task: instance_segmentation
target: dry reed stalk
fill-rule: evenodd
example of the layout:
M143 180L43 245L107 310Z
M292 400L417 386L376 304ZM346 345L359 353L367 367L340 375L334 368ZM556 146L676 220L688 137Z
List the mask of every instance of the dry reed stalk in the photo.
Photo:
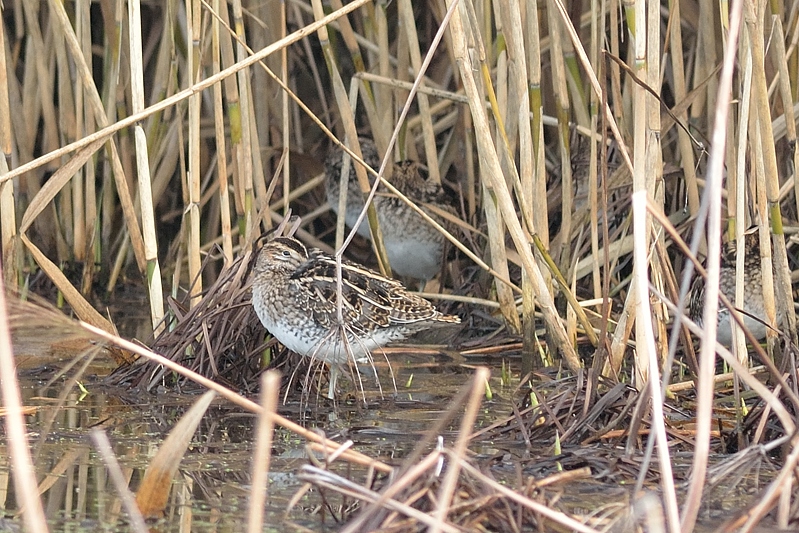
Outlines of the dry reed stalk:
M528 65L530 60L525 53L525 34L529 27L524 27L519 3L500 4L500 15L506 20L505 27L509 30L504 34L511 63L510 80L514 97L509 103L507 122L513 135L514 131L511 125L518 125L519 167L522 197L529 199L522 205L529 211L522 214L522 218L528 220L538 235L544 234L548 242L548 231L543 231L541 216L536 216L536 210L541 208L544 215L544 224L546 224L546 209L540 205L546 195L536 198L535 192L538 185L546 182L546 174L543 165L543 152L540 145L541 137L536 138L535 133L539 133L540 123L540 105L537 114L531 115L532 96L528 87L528 74L533 67ZM522 275L522 319L521 323L524 347L522 354L521 376L526 375L542 363L536 356L535 309L534 289L526 273ZM535 56L538 63L535 68L538 72L540 81L540 56ZM538 88L540 97L540 84Z
M486 166L483 176L489 178L489 183L496 197L504 219L507 224L516 247L522 259L524 268L534 283L536 294L546 322L551 329L556 350L559 350L570 368L577 372L581 365L573 347L569 343L562 325L559 320L546 284L536 263L519 221L516 217L512 200L505 183L496 153L492 145L488 122L471 68L464 29L464 20L469 18L465 4L458 4L450 24L455 52L458 62L459 69L470 104L478 145L478 151Z
M85 180L83 204L84 216L75 222L85 228L85 243L82 250L76 243L75 250L77 255L84 264L80 292L85 295L90 293L96 271L95 264L95 249L99 249L100 228L97 223L97 216L98 200L96 186L97 178L95 164L86 164L83 169ZM82 0L76 3L76 34L80 42L84 58L92 57L91 40L91 25L90 2ZM75 92L76 102L77 136L80 137L94 131L94 124L91 118L91 113L85 104L86 91L82 87L78 87Z
M437 522L429 530L433 533L438 533L442 528L450 509L460 473L460 463L464 462L467 446L485 390L485 386L490 376L490 370L485 367L478 367L473 377L469 395L464 414L462 418L457 440L449 458L455 463L450 465L437 494L437 508L433 515Z
M222 247L226 265L233 262L233 253L230 206L228 186L227 154L226 145L224 111L222 99L222 85L218 83L213 86L213 94L214 124L219 185L219 193L221 216ZM211 25L212 33L212 74L217 74L220 70L220 60L221 62L219 19L215 16ZM213 0L213 13L218 13L220 6L220 0Z
M242 69L237 72L237 93L239 104L237 117L240 137L232 137L232 143L238 147L234 152L237 158L238 177L243 207L243 245L246 246L253 242L259 222L255 219L257 208L255 204L253 170L254 172L254 159L252 151L252 137L255 126L251 120L251 94L248 70ZM244 34L245 30L242 17L242 9L240 0L233 0L233 14L234 24L237 40L235 47L235 56L237 63L241 64L245 60L246 52L242 43L246 42ZM224 8L222 15L227 17L227 12Z
M647 356L648 372L638 372L649 377L648 388L650 393L652 414L651 418L657 447L661 478L661 484L669 532L680 533L679 522L680 518L672 473L672 468L664 420L663 403L659 375L660 364L656 355L654 332L651 322L652 318L649 303L649 286L647 273L648 255L647 237L650 229L647 220L647 190L638 190L633 195L633 210L635 243L634 258L634 280L637 292L645 296L639 299L639 310L636 317L637 332L641 331L644 336L636 336L636 351ZM636 13L638 20L642 20L640 8ZM644 390L644 384L638 384L638 390ZM639 355L637 364L643 363Z
M0 289L0 379L3 383L0 392L4 409L4 422L11 464L13 466L16 497L19 506L24 508L23 517L25 527L28 531L47 532L48 528L41 502L37 489L36 474L31 458L27 439L25 419L22 410L22 405L8 323L5 284Z
M274 428L273 417L276 413L280 386L280 373L271 369L263 375L260 382L261 404L261 412L258 416L258 420L251 477L251 489L249 501L248 524L248 533L254 533L263 531L263 517L264 505L267 494L268 477Z
M235 209L237 214L237 224L241 241L244 238L246 221L244 215L244 179L241 174L244 169L240 168L238 163L241 157L239 153L241 146L242 128L241 119L242 109L239 97L237 77L231 76L224 79L226 114L230 130L230 141L233 197ZM220 33L220 48L221 66L223 70L236 63L233 51L232 36L236 32L230 29L227 4L223 4L224 8L211 11L215 18L226 27L227 32Z
M188 146L188 170L185 176L184 197L185 204L184 223L186 230L186 252L188 260L188 273L190 284L190 306L194 307L199 303L202 291L200 244L201 236L200 206L201 194L200 142L201 94L196 92L188 100L187 142ZM186 85L190 86L200 79L200 62L201 12L199 0L186 0L186 31L191 45L187 52ZM134 107L134 112L140 111Z
M253 231L260 230L261 224L267 229L271 228L270 218L264 214L263 207L269 203L270 198L266 183L266 177L264 173L264 163L262 157L261 142L256 122L256 103L252 97L252 82L249 76L247 78L250 84L249 90L249 115L247 120L250 124L250 135L252 162L252 178L255 196L254 201L255 212L261 212L261 220L254 226ZM282 158L277 165L276 171L279 172L283 162ZM239 45L245 41L239 40ZM277 175L272 175L273 180ZM258 238L254 233L253 238Z
M560 157L562 196L561 213L562 217L561 226L558 234L553 241L551 248L552 254L560 270L564 272L568 270L571 239L572 217L573 181L572 176L569 120L570 116L570 104L562 44L561 23L554 5L554 0L547 0L547 17L551 40L550 55L552 74L553 93L556 103L558 123L557 145Z
M357 132L354 115L342 80L338 70L334 54L329 40L327 28L322 25L318 30L318 37L322 47L343 127L345 131L348 145L360 162L354 166L359 185L365 198L373 192L368 179L365 168L362 164L362 156L359 143L357 141ZM391 272L375 208L371 202L366 202L366 213L372 237L371 242L376 255L381 273L391 276ZM323 10L319 0L313 0L314 16L317 21L323 19ZM337 260L356 232L360 222L353 227L348 239L336 253ZM385 153L381 167L386 167L386 163L390 157L391 153ZM341 12L343 8L336 11Z
M290 123L291 112L289 106L289 94L285 91L281 91L281 104L283 136L283 146L281 159L282 163L283 190L284 196L288 198L291 189L290 176L290 143L291 121ZM286 86L289 84L287 46L281 49L281 78ZM286 15L286 6L284 1L280 1L280 39L285 38L287 22ZM284 215L288 217L289 211L289 207L287 199L284 208ZM270 198L264 199L268 202ZM302 130L298 126L297 130Z
M91 70L85 60L78 41L62 3L51 0L50 5L51 11L63 32L70 55L75 65L84 90L87 90L88 102L92 110L95 122L103 129L112 127L103 107L99 94L93 80ZM125 218L127 229L140 272L146 273L148 269L144 241L135 212L133 201L130 197L126 175L116 144L113 140L109 140L107 146L112 163L117 192ZM49 150L50 160L55 159L54 153L62 153L62 149ZM14 170L20 173L21 167Z
M768 187L775 189L770 193L776 194L775 205L771 209L770 217L777 221L772 223L775 252L777 258L777 279L778 293L785 290L778 300L778 305L781 311L781 315L787 319L787 333L795 344L799 343L796 330L796 318L794 311L793 293L791 286L790 268L787 262L787 254L782 225L782 217L779 203L780 193L779 174L770 175ZM790 145L794 145L797 139L796 126L792 106L792 101L788 70L781 19L776 14L771 17L774 34L772 42L776 43L772 49L780 80L780 92L783 106L786 116L786 139ZM773 145L776 141L772 128L771 115L769 115L768 126L766 133L770 134L769 144ZM793 149L793 169L799 162L799 154ZM799 184L794 175L794 192L799 191ZM799 197L795 197L795 202L799 207ZM776 159L773 166L776 171Z
M17 253L18 243L15 225L14 190L14 183L10 181L0 185L0 230L0 257L5 268L3 281L5 286L15 288L18 282ZM4 156L0 165L0 177L8 171L7 163Z
M18 268L16 257L17 244L16 233L16 213L14 195L14 182L8 181L0 185L0 256L4 270L4 286L13 288L17 286ZM7 162L12 156L12 133L6 58L6 44L4 24L0 23L0 149L3 155L0 165L0 177L8 171Z
M346 213L347 196L349 189L349 181L351 178L351 170L354 163L350 155L345 153L342 160L341 169L339 191L339 196L337 202L338 213ZM335 234L334 248L337 250L342 249L345 238L347 234L345 216L337 216ZM349 97L349 101L354 113L357 108L358 98L358 83L353 79L350 86Z
M791 59L785 49L785 36L781 18L776 15L772 15L774 34L771 50L773 55L773 60L778 68L778 72L772 83L779 83L780 96L784 112L786 130L785 136L790 145L796 144L797 136L791 84L791 68L788 64ZM793 180L795 207L799 213L799 180ZM795 168L799 168L799 154L794 150L792 161ZM777 137L775 131L775 142Z
M531 146L534 167L529 176L523 169L521 173L522 183L522 190L527 192L532 200L530 206L532 213L530 219L537 230L544 246L549 247L549 232L542 229L549 227L547 203L547 175L545 165L545 149L542 93L541 80L541 41L537 7L529 6L526 13L526 24L524 30L524 45L527 51L526 59L528 86L527 95L529 99ZM532 354L536 353L538 344L532 324L534 319L535 307L535 290L527 274L523 273L523 336L524 350L521 374L526 375L534 367ZM543 273L548 284L548 273Z
M389 45L388 22L386 12L387 4L379 1L374 10L374 17L376 28L376 40L378 45L377 60L378 73L383 78L392 78L393 74L389 53ZM388 129L393 121L394 98L392 92L382 87L373 87L376 107L378 111L378 116L373 123L377 126L376 130L380 132ZM428 87L420 87L421 91Z
M648 100L646 90L638 84L631 84L633 113L631 126L633 139L633 194L644 192L649 194L647 171L648 138L647 109ZM644 302L648 297L648 287L637 284L635 291L630 291L627 296L631 307L636 310L635 321L635 337L638 341L634 355L634 385L639 391L643 391L650 379L649 370L656 367L649 364L651 354L647 353L649 345L640 341L652 333L647 328L647 324L651 324L651 316L643 316L651 311L649 304ZM655 66L647 64L646 48L647 44L647 22L644 2L640 0L625 3L626 21L632 32L631 53L634 73L639 80L647 79L648 71ZM648 217L645 223L647 229L641 237L637 237L634 245L643 247L641 252L634 251L634 257L645 261L645 265L650 266L648 255L650 240ZM650 378L657 380L657 373ZM639 230L636 226L635 231L637 236ZM645 271L644 278L648 279Z
M787 261L779 202L779 174L777 166L766 80L762 21L756 22L753 17L763 16L763 12L755 12L752 5L746 4L746 23L752 55L754 120L756 131L752 137L756 163L753 167L756 171L761 244L772 240L773 250L765 244L761 245L763 293L767 323L775 326L777 313L781 316L789 309L785 300L791 292L789 278L786 274L787 268ZM776 340L774 334L769 332L767 336L769 343L769 350L772 351ZM778 261L774 272L774 256ZM772 236L769 240L769 226Z
M660 142L661 116L659 91L655 91L659 96L650 95L646 100L646 163L645 172L647 179L647 191L657 206L662 209L664 205L665 191L663 185L663 150ZM661 87L661 63L660 8L652 3L646 3L646 54L646 83L649 88ZM652 303L655 320L654 325L657 329L657 339L668 339L666 325L669 319L665 304L656 302ZM664 278L672 270L659 260L660 256L649 262L652 282L658 290L664 292ZM651 218L647 217L652 240L657 242L657 246L663 246L663 231L652 224ZM659 342L655 345L659 352L658 357L661 369L668 359L668 347L666 342ZM664 369L665 374L671 369Z
M441 183L438 157L431 117L429 100L423 92L416 95L416 99L421 119L427 165L430 179L435 183ZM398 24L405 29L411 66L415 78L422 70L422 60L420 51L415 19L411 0L398 0L397 6L399 19Z
M745 253L743 239L744 230L748 227L745 210L748 204L747 199L746 158L750 119L752 79L752 72L751 49L748 43L748 32L743 32L740 45L742 56L740 60L742 73L739 120L737 131L737 142L734 146L734 150L737 154L728 185L729 191L735 193L728 196L728 213L734 213L734 218L730 221L733 225L734 237L737 243L735 290L735 306L740 309L744 306L744 275ZM748 353L746 349L746 342L741 330L736 325L732 329L735 341L735 348L740 362L748 367ZM728 135L730 144L736 141L734 134Z
M489 72L489 59L482 37L478 31L477 15L471 2L466 2L464 10L470 17L472 32L468 37L476 49L476 54L482 76L482 85L475 87L481 92L480 101L484 101L487 94L493 112L496 141L494 141L488 129L475 128L475 135L488 135L483 141L488 145L492 145L492 149L500 164L497 180L505 176L515 178L517 197L522 208L522 215L529 214L529 209L525 207L527 200L521 193L521 186L512 157L507 156L510 152L508 133L505 129L502 110L494 90ZM481 178L482 195L492 263L503 279L509 279L508 259L505 244L505 222L500 215L495 194L490 185ZM501 312L507 326L513 334L520 332L522 325L517 312L512 288L496 279L495 288ZM500 87L499 96L506 94L504 76L498 76L497 82ZM482 175L493 171L486 168L484 163L481 159L480 171ZM489 26L490 12L484 12L483 18L485 26ZM503 50L497 60L502 60L505 54Z
M599 243L599 225L598 190L599 171L598 162L599 153L597 142L603 142L602 178L604 183L607 177L606 128L601 136L598 135L599 119L598 112L603 103L598 95L592 91L588 94L590 114L590 143L588 183L588 198L591 253L594 257L598 257ZM605 59L602 53L603 43L599 36L605 36L605 16L607 5L606 0L591 0L591 10L594 15L591 19L589 57L592 67L598 78L605 82ZM593 264L592 273L592 283L594 298L602 297L604 287L600 275L600 262L596 260ZM604 345L597 354L600 358L604 353ZM604 216L603 227L607 228L607 216ZM607 208L607 197L604 203L605 215ZM603 316L607 316L607 312L603 312Z
M721 178L726 125L732 82L732 77L743 6L740 0L734 3L730 19L730 33L726 46L718 93L716 116L712 136L713 147L708 166L705 200L709 202L708 227L708 278L706 286L703 323L707 336L702 339L699 361L700 366L697 399L697 431L690 483L681 518L680 528L684 531L693 530L700 505L707 467L712 411L716 326L718 303L718 287L720 255Z
M134 130L138 190L144 247L145 259L147 263L146 274L152 326L157 333L164 311L161 272L158 258L153 199L151 187L150 164L146 137L141 124L136 124ZM144 82L141 28L141 8L138 0L131 0L128 4L128 9L131 81L132 109L135 114L144 110Z
M59 198L60 208L59 224L61 228L60 237L57 241L60 245L63 238L63 247L59 246L58 255L59 263L73 257L82 261L85 250L86 230L82 222L84 215L84 174L80 168L71 179L71 188L64 189ZM71 83L56 83L55 95L59 103L58 109L60 132L66 139L71 140L81 136L82 132L78 128L80 120L78 116L83 114L82 109L78 107L79 101ZM58 25L53 25L51 37L55 50L55 66L58 79L70 79L70 69L64 45L64 37ZM76 21L80 14L76 11ZM77 92L82 92L78 86Z

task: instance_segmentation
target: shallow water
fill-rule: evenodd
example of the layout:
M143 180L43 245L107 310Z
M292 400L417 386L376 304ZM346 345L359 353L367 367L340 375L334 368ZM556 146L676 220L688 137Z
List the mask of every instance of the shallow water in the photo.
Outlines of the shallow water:
M172 427L198 396L192 395L135 393L109 387L99 378L86 377L82 383L85 393L75 386L68 391L63 406L57 408L58 398L65 391L64 378L45 388L46 379L76 355L92 345L86 338L56 329L49 331L16 331L14 345L20 368L24 405L36 410L26 418L44 507L52 531L130 531L121 502L88 435L91 428L100 427L107 433L132 490L137 491L147 465ZM377 364L384 395L363 372L367 406L360 399L336 404L314 397L303 411L295 398L280 406L281 415L317 429L338 442L352 440L356 450L392 465L400 465L424 434L450 406L452 397L470 381L475 362L436 349L402 352L391 351L389 357L394 374L393 382L384 361ZM160 532L242 531L245 527L256 417L221 399L216 399L203 419L173 481L166 516L150 525ZM322 498L316 489L302 492L292 507L288 505L304 485L295 474L309 462L304 439L278 427L274 436L264 531L282 531L299 528L321 531L339 527L338 519L353 502L329 490ZM608 514L609 523L629 515L632 484L622 478L600 477L545 489L545 499L557 502L557 509L579 515ZM533 442L534 451L516 443L479 441L470 446L471 457L479 464L490 464L493 477L511 486L519 486L518 458L533 459L537 466L524 471L525 480L532 474L539 478L557 473L560 464L552 456L552 442ZM482 427L509 414L512 389L499 382L499 360L484 361L495 368L490 383L493 399L483 401L476 426ZM0 520L0 531L12 531L22 523L12 517L17 506L7 460L7 451L3 445L0 449L0 506L7 518ZM703 518L708 524L742 506L751 489L734 491L704 509ZM363 484L367 471L345 464L330 469ZM114 366L100 353L86 374L103 376ZM458 415L442 433L445 445L452 446L460 423Z
M60 368L92 344L80 335L70 335L63 331L15 331L14 346L20 368L23 405L36 410L26 418L45 510L52 531L130 531L120 500L89 437L90 429L101 426L108 435L131 488L135 493L151 458L171 428L198 396L170 394L153 395L111 388L98 377L86 377L82 382L84 393L76 385L67 393L63 406L57 408L58 396L64 394L65 378L45 387L55 368ZM379 364L383 397L365 372L364 383L368 405L354 400L335 405L324 399L312 398L302 416L297 402L291 399L278 410L289 419L300 420L338 441L351 440L358 451L396 466L448 406L450 398L470 380L471 369L460 366L438 351L390 355L397 389L396 394L384 361ZM218 398L207 411L173 482L167 515L155 524L158 531L240 531L246 518L256 417ZM303 485L294 474L308 461L305 440L279 427L274 437L265 523L283 531L281 524L294 523L317 530L334 526L336 506L324 510L315 491L307 493L287 512L289 502ZM7 449L0 447L0 505L9 519L17 507L7 461ZM493 412L509 412L498 378L491 379L496 398L482 406L480 425L494 419ZM101 353L87 372L87 376L107 374L114 365ZM459 429L457 417L442 435L449 445ZM19 522L0 521L0 530L12 530Z

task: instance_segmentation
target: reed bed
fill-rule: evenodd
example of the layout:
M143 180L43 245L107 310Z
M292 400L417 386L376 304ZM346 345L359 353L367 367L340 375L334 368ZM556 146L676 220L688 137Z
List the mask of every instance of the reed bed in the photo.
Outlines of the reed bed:
M6 2L0 26L0 244L5 288L24 294L33 285L66 308L96 334L155 364L130 363L117 374L118 382L174 386L228 384L239 390L255 391L267 340L248 304L248 270L254 242L292 211L302 216L299 238L391 272L374 208L364 214L375 236L371 245L353 240L329 212L320 185L325 151L346 145L365 195L377 170L362 165L356 136L371 135L387 163L406 157L426 162L432 179L450 188L459 208L456 232L445 232L452 246L444 276L427 290L454 299L468 326L457 341L466 349L489 348L497 334L518 342L520 395L513 417L498 423L491 434L523 441L601 442L618 430L627 450L644 451L639 480L657 463L660 497L650 518L670 532L693 530L708 483L710 452L785 446L778 472L739 525L746 531L770 513L781 528L796 521L797 332L791 283L799 221L796 136L798 10L794 4L690 2L481 2L472 0L371 2L196 0L164 3ZM360 497L383 509L369 518L371 527L444 530L496 522L546 514L520 487L517 500L472 472L465 451L472 431L468 409L455 446L436 452L450 464L422 512L365 492ZM759 231L766 316L772 326L764 350L739 334L732 352L714 344L721 238L741 242L744 230L755 224ZM152 348L167 359L120 340L104 306L125 282L145 287L153 334ZM697 423L684 434L665 423L671 380L684 381L685 369L693 382L688 410ZM717 353L730 372L736 431L714 433L717 369ZM707 280L704 330L692 329L681 311L696 267ZM694 453L686 487L675 486L674 442ZM8 435L19 435L19 417L11 387L4 386ZM0 343L1 380L16 383L6 342ZM30 529L42 518L29 487L22 486ZM308 469L307 482L341 489L344 481ZM743 305L743 252L739 251L734 306ZM22 476L31 469L23 450L13 447L14 469ZM544 367L558 368L574 377L540 382ZM395 527L388 511L417 522ZM767 379L753 378L751 364L763 365ZM460 512L471 505L486 510L479 518ZM488 300L494 306L478 309L462 302ZM603 523L577 526L567 520L564 527L588 530ZM250 527L256 530L261 517L253 510ZM255 403L236 403L259 413Z

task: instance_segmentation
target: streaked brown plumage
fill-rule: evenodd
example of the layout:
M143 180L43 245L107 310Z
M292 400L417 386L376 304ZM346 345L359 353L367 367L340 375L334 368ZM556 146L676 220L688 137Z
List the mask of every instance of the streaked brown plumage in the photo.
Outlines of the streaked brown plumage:
M394 341L402 340L415 333L441 324L458 324L461 320L457 316L445 315L436 310L431 303L415 293L407 291L400 282L384 277L378 273L350 262L342 262L342 312L343 328L338 328L336 266L334 258L315 248L307 248L298 240L287 237L278 237L267 242L259 252L254 268L252 304L265 328L284 345L297 353L331 364L334 371L331 386L331 395L335 385L335 370L352 358L356 361L367 360L371 351Z
M401 200L380 186L374 200L375 207L392 269L396 274L426 281L435 276L441 266L445 244L445 237ZM391 176L391 184L418 205L437 222L447 228L446 221L424 205L429 204L452 214L456 213L440 184L432 182L425 167L418 162L407 160L394 163ZM328 201L333 211L338 213L343 151L335 147L327 157L326 166L326 186ZM348 180L345 220L348 226L353 227L363 207L363 198L353 166L358 163L352 163ZM376 170L381 161L374 142L365 138L359 138L364 161ZM365 220L358 228L358 233L365 238L372 238ZM373 175L369 179L373 184Z
M762 323L766 321L763 295L759 238L757 231L745 234L744 245L745 249L744 270L744 324L758 340L766 337L767 327ZM735 303L736 242L731 241L723 247L720 266L719 291L724 294L730 302ZM706 280L698 275L692 285L689 300L689 316L699 327L703 325ZM725 346L730 346L732 342L730 311L719 302L717 340ZM746 314L748 314L761 320L756 320Z

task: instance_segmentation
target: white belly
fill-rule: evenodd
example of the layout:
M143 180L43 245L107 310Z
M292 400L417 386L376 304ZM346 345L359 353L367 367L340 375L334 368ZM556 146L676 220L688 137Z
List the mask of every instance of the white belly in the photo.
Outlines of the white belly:
M386 249L391 267L394 273L400 276L406 276L422 280L428 280L432 278L439 272L442 258L442 243L437 240L433 241L421 239L416 239L403 228L391 226L391 221L385 219L381 213L380 220L381 228L384 237ZM371 235L366 218L358 227L357 233L366 239L371 240ZM347 213L346 222L349 227L353 227L358 215Z
M717 338L718 342L727 347L732 347L731 316L726 310L722 313L719 313L719 318L717 330ZM761 340L766 338L767 328L764 324L743 314L744 324L751 332L756 339Z

